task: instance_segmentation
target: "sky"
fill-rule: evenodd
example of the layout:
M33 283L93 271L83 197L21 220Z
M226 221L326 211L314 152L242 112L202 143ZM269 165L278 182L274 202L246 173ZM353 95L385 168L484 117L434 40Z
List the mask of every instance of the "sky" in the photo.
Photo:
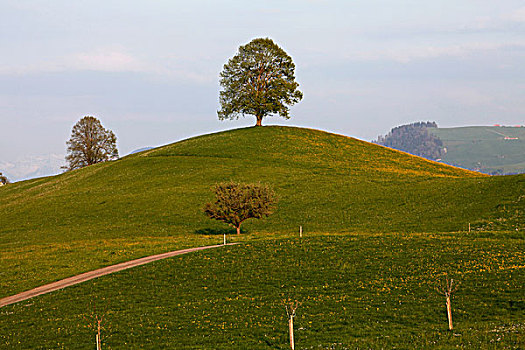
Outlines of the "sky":
M180 1L176 0L96 0L82 1L60 0L0 0L0 170L12 180L45 175L56 170L64 156L73 125L84 116L93 115L116 134L121 156L143 147L162 145L197 135L256 124L252 116L230 121L219 121L217 117L220 72L224 64L235 55L239 47L258 37L270 37L292 57L296 66L296 79L305 98L291 109L291 120L269 116L262 123L317 128L370 141L398 125L419 121L436 121L440 127L472 125L525 125L525 3L521 0L266 0L209 0Z

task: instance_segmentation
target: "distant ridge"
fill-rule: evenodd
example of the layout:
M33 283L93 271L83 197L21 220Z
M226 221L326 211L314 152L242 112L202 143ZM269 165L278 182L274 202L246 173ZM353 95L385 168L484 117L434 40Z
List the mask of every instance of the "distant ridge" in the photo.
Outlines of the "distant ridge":
M50 176L58 174L62 172L61 167L64 163L64 155L60 154L49 154L45 155L40 155L24 157L11 161L0 161L0 170L13 182L26 180L46 176Z
M449 128L431 128L427 130L441 139L446 150L441 159L445 163L493 175L512 174L525 173L525 126L476 126Z
M141 148L133 151L128 154L129 155L133 154L138 153L149 150L155 148L153 147L143 147L145 148Z

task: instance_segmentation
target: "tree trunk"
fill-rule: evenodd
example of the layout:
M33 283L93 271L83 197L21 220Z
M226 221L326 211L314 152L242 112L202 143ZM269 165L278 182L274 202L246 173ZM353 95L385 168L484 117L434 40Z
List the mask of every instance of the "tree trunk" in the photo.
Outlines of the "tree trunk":
M256 115L256 126L262 126L262 121L263 117L258 115Z
M453 330L452 316L451 305L451 301L449 296L448 295L446 299L447 313L449 326L449 330Z
M236 227L237 233L237 235L240 235L240 225Z
M290 317L289 320L289 328L290 342L291 350L294 350L294 339L293 322L293 317Z

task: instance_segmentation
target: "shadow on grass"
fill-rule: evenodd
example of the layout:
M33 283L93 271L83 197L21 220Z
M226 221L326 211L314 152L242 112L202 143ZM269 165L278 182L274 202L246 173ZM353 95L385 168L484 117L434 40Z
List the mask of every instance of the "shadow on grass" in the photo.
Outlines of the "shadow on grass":
M224 234L228 235L232 235L237 233L235 228L205 228L203 229L194 230L196 234L205 235L224 235ZM243 233L247 233L247 231L241 227L241 234Z

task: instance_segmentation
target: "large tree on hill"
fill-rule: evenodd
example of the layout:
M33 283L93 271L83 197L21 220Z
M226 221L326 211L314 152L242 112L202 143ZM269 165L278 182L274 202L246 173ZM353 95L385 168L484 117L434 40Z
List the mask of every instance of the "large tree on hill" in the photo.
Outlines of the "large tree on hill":
M238 234L240 234L240 228L242 223L246 220L252 218L261 218L266 217L273 213L275 204L277 203L277 199L272 189L266 185L254 184L243 184L232 182L223 183L217 184L214 189L216 198L215 203L207 203L204 208L205 214L211 218L227 223L236 228Z
M116 145L116 136L112 131L104 128L99 120L92 116L85 116L73 126L71 137L67 143L67 151L66 160L68 164L65 168L68 170L72 170L118 158L118 151Z
M238 53L225 64L223 70L220 74L220 84L223 89L219 96L221 108L218 112L219 120L230 119L237 119L241 115L255 115L257 127L262 125L262 119L268 115L277 114L285 119L289 119L289 107L302 99L303 95L298 89L299 84L295 80L294 72L295 66L290 56L269 38L258 38L245 45L240 47Z

